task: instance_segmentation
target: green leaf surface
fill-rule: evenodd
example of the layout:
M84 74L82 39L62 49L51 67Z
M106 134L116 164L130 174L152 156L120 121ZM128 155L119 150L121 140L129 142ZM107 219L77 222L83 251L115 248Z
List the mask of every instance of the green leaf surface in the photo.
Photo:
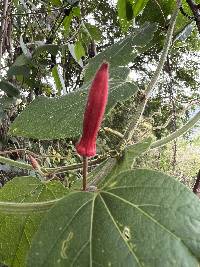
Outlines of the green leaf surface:
M56 204L50 211L43 221L34 239L28 256L27 267L54 267L77 266L86 267L90 266L137 267L195 267L199 266L200 252L200 206L199 199L183 185L171 177L156 171L141 169L124 172L117 176L115 180L102 189L95 193L87 192L77 192L71 193Z
M15 97L19 96L20 92L19 93L19 89L9 82L4 80L1 80L0 83L0 90L4 91L7 95L7 96L11 97Z
M89 23L85 23L84 25L86 28L91 38L92 39L96 41L100 41L102 36L101 32L99 28Z
M14 66L14 65L10 67L7 73L9 79L10 78L13 76L21 75L25 77L29 77L30 75L30 68L26 65L18 66Z
M8 97L4 96L0 98L0 111L7 111L5 110L9 109L10 106L16 102L16 99L12 97Z
M65 34L69 34L68 33L70 29L70 25L73 17L73 12L70 12L69 16L66 16L63 21L63 25L65 30Z
M85 57L85 51L81 41L79 39L75 44L74 48L74 52L77 60L78 62L84 55Z
M34 212L27 214L15 214L17 215L9 214L7 215L1 212L0 217L0 262L4 263L10 267L25 267L25 260L28 249L29 250L31 241L33 236L37 230L41 220L45 214L44 212L39 214ZM39 179L32 177L17 177L12 180L5 185L0 191L0 202L6 202L27 203L34 202L38 203L49 200L60 198L65 195L67 191L60 182L56 182L42 183Z
M52 69L52 74L54 81L56 85L56 88L58 92L58 95L61 95L62 85L59 74L58 70L58 66L56 64Z
M127 146L123 153L122 157L117 160L110 171L111 172L107 172L107 175L104 175L104 178L100 180L100 183L98 183L98 186L102 186L101 187L110 182L110 180L120 173L129 170L131 170L136 159L137 158L139 157L149 149L152 142L152 138L150 137L149 137L135 144ZM105 166L102 166L102 171L105 167L107 168L106 164ZM99 177L101 172L101 170L98 174Z
M130 22L133 18L133 14L132 3L134 1L126 0L118 0L117 5L117 7L119 19L120 24L123 31L126 32L131 24Z
M110 64L110 69L114 68L118 66L124 66L131 62L141 53L145 51L146 51L146 47L153 37L153 35L157 28L156 24L151 24L147 23L140 28L135 30L135 32L131 34L127 37L121 40L110 47L104 51L100 53L95 57L89 60L89 63L86 69L86 73L85 76L86 80L90 80L94 75L99 66L103 60L107 60Z
M136 0L136 1L133 7L133 12L135 17L139 15L139 14L144 8L148 2L150 0Z
M59 49L59 46L54 44L45 44L38 46L35 50L33 56L35 57L40 55L45 52L47 52L55 56L56 56L57 53Z
M51 98L40 97L33 101L15 120L10 129L10 133L13 135L28 137L39 139L58 139L70 137L77 137L81 134L82 128L82 120L87 98L87 94L90 83L87 83L79 90L58 98ZM115 105L117 101L122 101L126 99L137 92L138 89L136 85L127 81L127 77L130 70L126 67L119 67L113 71L110 76L109 95L106 113Z

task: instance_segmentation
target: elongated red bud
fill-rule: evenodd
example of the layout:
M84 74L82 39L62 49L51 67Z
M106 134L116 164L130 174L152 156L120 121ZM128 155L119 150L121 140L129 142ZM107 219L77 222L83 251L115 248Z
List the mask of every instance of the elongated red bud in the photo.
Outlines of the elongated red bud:
M97 72L92 83L91 87L89 91L87 103L84 115L83 126L83 130L82 137L76 145L76 150L79 155L87 157L91 157L96 155L96 141L98 133L104 114L108 96L108 81L109 75L108 71L109 67L108 63L103 63Z

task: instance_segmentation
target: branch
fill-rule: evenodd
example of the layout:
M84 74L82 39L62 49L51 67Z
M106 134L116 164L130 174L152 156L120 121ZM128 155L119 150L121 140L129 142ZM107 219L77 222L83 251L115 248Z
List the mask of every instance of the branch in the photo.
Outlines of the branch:
M196 4L193 0L186 0L186 1L190 8L194 16L194 18L196 22L196 24L200 35L200 4Z
M185 133L193 127L200 119L200 110L192 119L181 128L176 131L170 135L165 138L164 138L153 143L150 147L152 149L156 149L154 148L160 147L176 139Z
M177 16L181 5L181 0L177 0L177 5L172 15L170 23L164 45L162 53L156 70L153 76L146 89L145 90L146 97L142 100L140 105L134 117L130 123L126 132L125 133L124 138L126 143L128 143L132 138L135 130L144 112L146 105L151 94L154 88L157 83L159 76L162 70L167 57L170 46L172 42L173 33L176 21Z

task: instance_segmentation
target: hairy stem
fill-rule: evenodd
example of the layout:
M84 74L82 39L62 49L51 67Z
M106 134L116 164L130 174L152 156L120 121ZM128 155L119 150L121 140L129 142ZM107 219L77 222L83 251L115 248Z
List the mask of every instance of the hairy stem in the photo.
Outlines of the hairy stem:
M153 143L150 147L151 149L155 149L156 148L164 145L176 139L185 133L193 127L200 119L200 110L191 120L182 127L173 133L166 137Z
M153 76L146 89L145 90L146 97L142 100L134 117L130 123L126 132L124 136L125 142L128 143L132 138L135 130L143 114L148 100L154 88L157 83L159 76L162 70L168 54L170 46L171 46L176 19L178 14L181 3L181 0L177 0L177 5L172 15L170 23L164 45L162 53L156 70Z

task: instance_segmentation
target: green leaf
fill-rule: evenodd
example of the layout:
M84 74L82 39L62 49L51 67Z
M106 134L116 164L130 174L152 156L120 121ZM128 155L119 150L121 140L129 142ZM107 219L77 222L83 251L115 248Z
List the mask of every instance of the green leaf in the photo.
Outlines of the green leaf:
M140 156L150 148L152 142L152 138L150 137L148 138L147 138L138 143L131 145L127 146L127 147L123 152L123 153L122 157L117 160L112 169L113 170L110 170L109 174L104 177L100 182L100 183L97 185L102 186L110 182L110 180L120 173L129 170L131 170L136 159L137 158ZM102 165L102 169L104 168ZM100 174L97 175L100 176Z
M62 2L59 0L51 0L52 5L57 6L57 7L62 6Z
M150 0L136 0L136 2L133 7L134 18L135 17L139 15L139 14L144 8L148 2Z
M79 39L75 44L74 48L74 52L77 60L78 62L84 55L85 57L85 51L81 41Z
M133 11L132 7L133 1L127 0L118 0L117 5L119 19L122 30L126 32L131 24L130 22L133 18Z
M85 78L86 80L90 80L94 75L99 66L103 60L107 60L110 64L110 69L114 68L118 66L122 66L127 65L131 62L133 62L136 57L141 53L145 52L146 51L146 47L153 37L153 35L157 28L156 24L151 24L147 23L142 27L138 29L132 34L116 43L104 51L100 53L95 57L89 60L89 63L86 69Z
M10 129L10 134L19 136L30 137L38 139L56 139L76 137L76 138L81 134L82 128L82 119L86 103L88 89L91 83L87 83L79 90L58 98L50 98L40 97L33 101L15 120ZM138 89L136 85L127 81L127 77L130 70L126 67L119 67L111 72L110 77L109 97L106 111L106 115L110 110L118 101L122 101L135 94Z
M140 156L149 149L152 142L152 138L150 137L148 138L147 138L138 143L131 145L127 146L127 147L124 152L123 161L123 170L126 170L131 169L134 162L136 158Z
M63 25L65 30L65 34L67 34L69 32L70 26L73 16L72 12L70 12L70 15L65 17L63 21Z
M100 41L102 36L100 29L95 26L90 24L91 23L85 23L84 25L86 28L90 36L90 38L96 41Z
M183 185L171 177L156 171L141 169L124 172L117 176L114 182L96 193L86 192L76 192L69 194L55 205L46 216L34 238L28 257L27 263L27 267L82 266L114 266L131 267L138 266L159 267L184 266L190 267L199 265L200 256L200 206L199 199Z
M0 81L0 90L4 91L9 97L15 97L19 96L20 92L19 93L19 89L9 82L4 80Z
M0 262L4 263L10 267L25 267L25 260L28 249L29 250L32 238L35 233L36 232L41 220L45 215L44 211L38 214L33 212L28 214L5 214L1 212L0 217L1 224L0 225ZM67 191L60 182L54 182L42 183L39 179L32 177L17 177L12 180L5 185L0 191L0 202L5 202L28 203L33 202L38 203L49 200L60 198L65 195Z
M15 61L13 65L9 68L8 73L7 71L8 78L13 76L22 75L25 77L28 77L30 74L30 66L34 65L33 64L32 61L23 54L19 56L18 56Z
M54 79L56 86L56 87L58 91L58 95L61 95L61 90L63 89L64 92L66 92L66 90L63 78L59 72L57 65L55 65L52 69L52 75Z
M73 16L78 17L80 18L81 16L81 11L79 6L75 6L77 7L73 7L72 12L73 12Z
M76 45L68 43L68 47L69 51L70 52L72 56L79 65L83 68L83 62L81 58L77 59L79 58L76 57L75 46Z
M55 56L57 55L59 48L59 46L58 45L50 44L42 44L44 45L39 45L35 50L33 56L35 57L41 55L41 53L47 52Z
M9 78L13 76L22 75L25 77L29 77L30 75L30 69L27 65L17 66L14 65L10 67L7 73L8 77Z
M10 106L15 103L16 99L11 97L4 96L0 98L0 111L7 111L5 110L9 109Z

